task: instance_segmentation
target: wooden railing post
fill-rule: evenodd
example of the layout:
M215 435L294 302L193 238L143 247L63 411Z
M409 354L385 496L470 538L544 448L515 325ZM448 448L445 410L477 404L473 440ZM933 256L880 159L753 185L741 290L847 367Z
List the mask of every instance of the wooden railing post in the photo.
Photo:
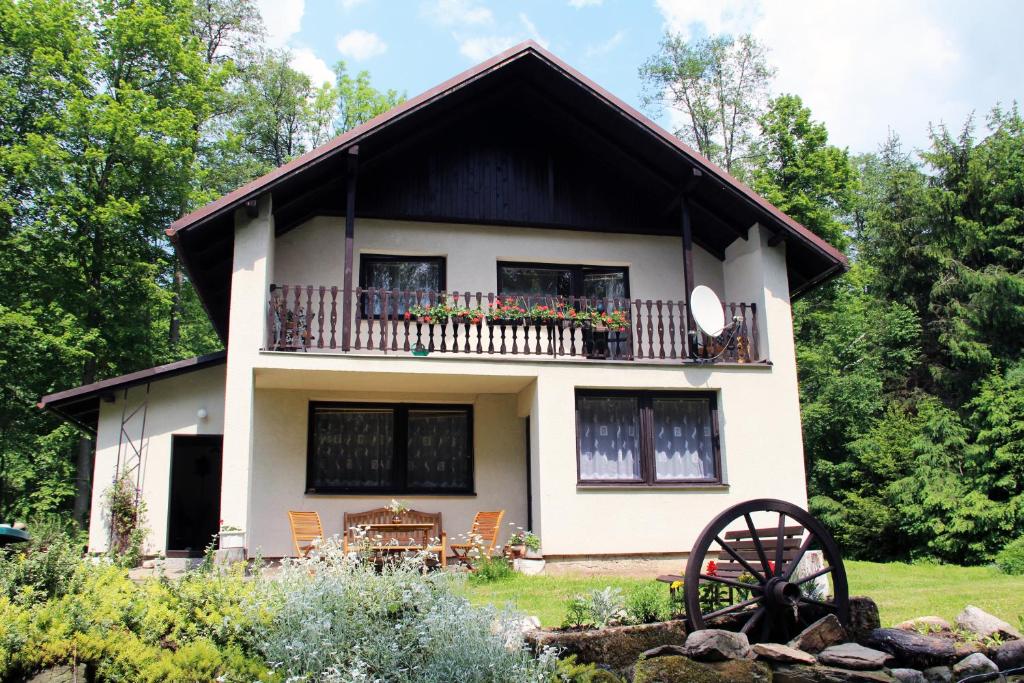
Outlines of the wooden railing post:
M358 145L349 149L346 195L345 228L343 322L342 328L342 351L350 351L353 320L352 300L353 292L354 229L356 189L358 170Z

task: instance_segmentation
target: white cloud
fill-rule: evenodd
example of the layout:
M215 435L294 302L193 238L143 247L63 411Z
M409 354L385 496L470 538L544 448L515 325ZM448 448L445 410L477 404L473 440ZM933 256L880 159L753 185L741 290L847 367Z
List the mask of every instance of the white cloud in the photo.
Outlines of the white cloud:
M602 4L604 0L569 0L569 5L577 9L583 8L589 6L598 6Z
M367 0L340 0L340 4L343 10L348 11L360 5L364 4Z
M299 32L305 9L305 0L256 0L256 4L264 23L267 33L267 45L272 48L281 48L287 45L292 36Z
M600 56L610 53L624 41L627 33L625 30L619 30L608 39L600 43L588 46L585 52L585 56L589 58Z
M338 39L336 45L338 50L342 55L357 61L365 60L385 53L389 47L378 34L359 29L354 29Z
M529 37L545 48L548 47L548 41L542 36L534 23L533 23L525 12L521 12L519 15L519 19L526 31Z
M459 39L459 52L474 62L483 61L511 47L521 41L518 36L504 36L493 35Z
M325 82L335 83L335 75L332 69L309 48L293 48L291 52L290 66L310 77L312 84L319 87Z
M931 119L959 120L963 103L949 97L963 70L963 55L952 27L941 24L942 14L932 11L928 0L865 0L855 3L821 2L817 0L792 0L768 3L757 0L727 0L715 4L685 0L656 0L668 29L690 37L703 34L750 32L769 49L768 61L778 69L773 91L799 94L817 119L827 123L833 143L850 147L856 152L873 151L892 129L916 137Z
M474 0L432 0L421 6L421 13L436 24L443 26L484 26L493 24L494 16L490 9Z

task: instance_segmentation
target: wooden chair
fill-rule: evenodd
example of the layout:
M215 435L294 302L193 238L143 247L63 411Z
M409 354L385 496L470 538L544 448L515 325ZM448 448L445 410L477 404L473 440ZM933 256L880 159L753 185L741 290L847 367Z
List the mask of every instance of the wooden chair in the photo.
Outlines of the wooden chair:
M441 512L432 513L411 510L402 515L402 521L408 523L431 523L431 528L424 531L402 532L373 532L374 537L371 541L370 550L379 555L409 551L425 550L438 555L438 560L442 569L447 566L446 548L447 536L443 528ZM394 514L386 508L377 508L366 512L351 513L345 512L343 520L344 531L343 538L343 550L347 553L357 545L358 528L372 524L390 524ZM433 539L438 539L436 545Z
M297 557L306 557L314 547L313 540L318 539L324 539L320 518L317 512L288 511L295 553Z
M464 543L449 543L455 561L463 564L472 572L473 566L469 554L474 548L478 548L484 557L489 557L493 555L498 536L500 532L500 527L505 511L482 511L476 513L469 534L470 542Z

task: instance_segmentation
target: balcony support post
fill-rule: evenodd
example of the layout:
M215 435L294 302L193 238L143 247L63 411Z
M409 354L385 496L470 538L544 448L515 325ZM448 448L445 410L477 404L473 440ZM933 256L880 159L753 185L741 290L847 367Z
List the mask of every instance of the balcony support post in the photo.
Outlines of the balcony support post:
M684 194L681 198L681 223L683 254L684 276L686 311L686 331L687 349L683 357L696 355L697 345L696 341L697 337L690 299L694 286L693 246L691 217L689 207L688 197Z
M356 186L358 171L358 158L359 150L358 146L353 146L348 153L345 223L344 284L342 336L342 350L346 352L350 350L352 337L352 326L353 310L352 301L354 289L353 284L354 236Z

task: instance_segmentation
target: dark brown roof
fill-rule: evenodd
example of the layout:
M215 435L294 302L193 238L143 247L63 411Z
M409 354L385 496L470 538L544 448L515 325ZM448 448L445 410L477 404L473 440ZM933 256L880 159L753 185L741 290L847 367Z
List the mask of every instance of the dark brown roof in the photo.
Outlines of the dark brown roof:
M792 272L795 261L804 265L798 279L791 278L791 293L797 295L847 268L846 256L673 135L533 41L526 41L448 80L232 192L175 221L167 230L181 257L222 340L227 338L227 294L230 283L230 263L224 261L231 241L231 211L270 190L295 193L300 185L329 182L333 172L337 176L343 153L362 144L395 144L395 140L383 142L394 128L398 142L406 134L405 121L428 111L440 116L463 94L501 74L533 69L533 78L559 81L550 87L565 90L566 106L591 109L591 114L603 116L604 124L617 126L617 133L637 155L659 156L657 163L664 165L665 156L682 159L687 167L703 172L703 187L720 195L716 206L731 202L747 217L753 217L787 240L790 248L787 255ZM214 226L217 237L182 239L204 226ZM636 131L643 132L644 150L638 149ZM294 180L302 174L302 184ZM567 82L576 87L565 88Z
M153 382L225 363L226 359L225 350L208 354L138 371L44 396L37 404L39 408L50 411L88 431L95 433L98 419L100 398L112 398L115 391Z

